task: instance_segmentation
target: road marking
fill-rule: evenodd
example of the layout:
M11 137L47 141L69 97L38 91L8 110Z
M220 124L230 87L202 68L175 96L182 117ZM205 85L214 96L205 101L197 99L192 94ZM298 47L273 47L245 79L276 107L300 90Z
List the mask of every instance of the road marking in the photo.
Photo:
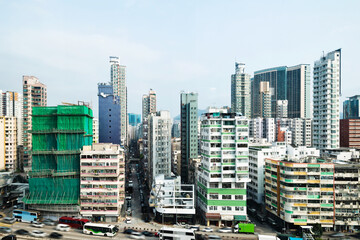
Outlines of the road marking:
M16 225L16 221L14 224L9 224L1 222L0 221L0 226L7 227L12 227L15 223Z

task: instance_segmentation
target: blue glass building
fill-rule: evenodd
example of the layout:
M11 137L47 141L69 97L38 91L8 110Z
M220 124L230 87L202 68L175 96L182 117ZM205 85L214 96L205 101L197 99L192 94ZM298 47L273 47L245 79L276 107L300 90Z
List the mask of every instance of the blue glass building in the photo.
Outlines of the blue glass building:
M113 94L113 85L104 83L99 83L98 86L99 111L99 143L106 143L121 144L121 115L120 108L121 110L120 104L119 97Z
M360 119L360 95L354 95L356 96L349 97L349 99L344 101L343 106L343 113L344 119Z
M128 113L129 125L133 126L137 126L140 122L141 124L141 114Z

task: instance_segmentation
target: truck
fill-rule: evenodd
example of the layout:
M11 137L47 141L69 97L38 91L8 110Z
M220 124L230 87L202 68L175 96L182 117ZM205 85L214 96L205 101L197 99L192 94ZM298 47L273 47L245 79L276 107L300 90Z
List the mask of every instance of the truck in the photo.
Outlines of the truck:
M253 235L254 231L255 225L252 223L237 223L234 227L234 232L237 233L252 233Z

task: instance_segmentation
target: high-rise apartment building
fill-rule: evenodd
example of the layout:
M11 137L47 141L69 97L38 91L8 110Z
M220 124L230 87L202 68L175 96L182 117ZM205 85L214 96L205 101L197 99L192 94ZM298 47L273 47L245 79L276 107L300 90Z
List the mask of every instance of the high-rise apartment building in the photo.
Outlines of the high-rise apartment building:
M198 158L198 98L198 94L193 92L189 93L184 93L183 91L180 95L181 131L181 179L183 183L189 183L188 172L189 174L189 166L190 158Z
M18 166L17 159L17 118L12 116L0 116L0 171L5 169L9 171L13 171L17 170Z
M349 97L349 99L344 101L343 104L343 119L360 119L360 95L354 95L356 96Z
M32 137L31 133L32 127L32 107L45 106L47 105L47 90L45 85L39 81L37 77L31 76L23 76L23 144L24 148L23 159L23 166L25 171L29 171L31 168L32 156L31 158L32 142Z
M242 63L235 62L235 74L231 75L231 111L240 113L244 116L249 117L247 118L251 117L251 106L250 75L245 73L245 65L246 64Z
M172 125L170 113L167 111L160 111L156 113L152 113L149 117L149 129L148 133L149 149L149 161L148 165L149 173L149 185L153 184L156 176L160 174L164 174L168 178L171 174L171 125Z
M120 130L121 135L121 144L126 146L127 142L127 98L126 75L126 66L122 65L120 65L120 62L119 57L115 57L111 56L110 59L111 78L111 82L113 89L113 94L117 96L119 96L120 110L121 112L120 116L121 126L120 125L121 131Z
M252 83L252 118L260 117L264 117L264 115L261 107L263 102L262 99L264 91L260 91L262 85L264 90L263 82L268 82L268 87L264 88L268 91L270 102L270 117L275 118L282 117L277 115L277 100L288 100L288 118L311 118L310 79L310 64L300 64L300 65L289 67L283 66L257 71L254 73L254 77Z
M122 121L121 118L121 106L119 96L113 93L113 85L104 83L99 83L98 86L99 110L99 143L107 143L120 144L122 143L121 138Z
M151 89L150 90L148 95L144 94L142 100L142 120L144 121L145 118L148 118L148 115L151 113L155 113L156 111L156 92Z
M121 145L106 143L98 143L91 146L84 146L81 152L80 173L80 207L81 205L80 213L82 217L90 219L92 221L113 222L117 222L120 215L121 208L125 200L125 161L124 150L119 146Z
M278 100L277 103L277 118L287 118L288 116L288 100Z
M259 91L260 91L259 97L260 95L259 109L260 117L265 118L271 118L272 114L271 113L271 95L269 86L269 82L265 82L265 81L260 83L260 87Z
M201 142L201 164L199 168L197 186L198 197L197 202L203 222L207 225L233 224L239 221L247 221L246 200L246 188L249 181L249 159L248 136L248 122L247 118L242 116L238 113L230 113L225 109L215 109L209 108L209 112L202 115L201 120L201 130L200 134Z
M79 212L80 188L80 152L84 145L92 145L92 111L88 106L82 105L66 106L61 105L52 107L33 107L32 112L32 135L33 143L32 154L33 160L32 169L29 173L29 193L22 201L31 209L39 211L44 218L58 218L62 216L78 216Z
M99 143L99 122L98 118L93 118L93 143Z
M340 144L339 133L340 123L339 100L341 88L341 49L338 49L327 54L314 63L314 71L313 96L314 100L313 123L313 143L315 147L319 149L334 148L339 148Z

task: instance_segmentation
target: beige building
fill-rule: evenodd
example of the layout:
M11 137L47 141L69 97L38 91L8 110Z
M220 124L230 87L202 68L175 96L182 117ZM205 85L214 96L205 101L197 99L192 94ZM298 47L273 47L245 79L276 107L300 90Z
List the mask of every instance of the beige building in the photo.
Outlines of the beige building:
M171 141L171 168L172 172L179 176L181 175L181 139L179 138L172 138Z
M0 169L5 169L9 171L15 171L17 167L17 118L15 117L6 117L2 116L1 118L0 116L0 135L4 137L0 137L0 152L3 154L0 154Z
M32 140L31 132L32 126L32 106L47 106L47 92L46 85L42 84L36 77L32 76L23 76L23 139L24 153L23 158L24 156L23 162L24 170L27 171L31 170L31 166L32 158L31 158Z
M90 219L93 221L117 222L120 215L121 208L124 203L125 197L125 161L124 150L119 146L121 145L106 143L98 143L91 146L84 146L81 152L80 173L81 182L80 185L80 200L81 208L80 213L82 217Z

